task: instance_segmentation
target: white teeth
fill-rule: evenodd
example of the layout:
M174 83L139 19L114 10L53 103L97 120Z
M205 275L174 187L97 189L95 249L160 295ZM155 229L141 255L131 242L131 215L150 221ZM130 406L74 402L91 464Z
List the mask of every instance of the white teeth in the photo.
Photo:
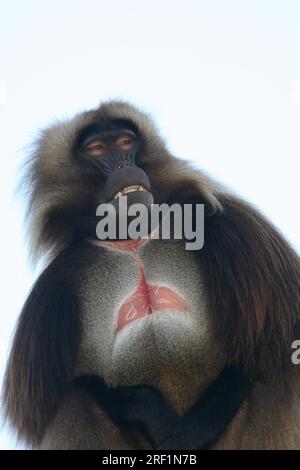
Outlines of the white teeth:
M119 191L115 194L114 199L120 198L119 197L131 192L147 192L147 190L141 185L135 185L131 186L128 186Z

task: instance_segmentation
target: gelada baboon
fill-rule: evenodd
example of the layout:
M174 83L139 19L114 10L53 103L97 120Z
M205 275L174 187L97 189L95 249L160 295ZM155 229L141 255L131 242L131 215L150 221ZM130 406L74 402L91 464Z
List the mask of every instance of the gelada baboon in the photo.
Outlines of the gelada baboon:
M33 448L48 449L283 449L300 448L299 374L291 359L293 339L297 339L300 303L300 259L279 233L259 212L243 201L227 192L189 164L171 155L149 116L125 102L109 101L68 121L54 124L42 132L27 163L24 183L28 192L27 217L31 253L36 260L47 255L48 263L34 285L19 318L7 367L3 397L7 417L21 439ZM186 250L183 239L154 239L99 241L96 235L97 218L96 211L99 204L110 202L115 205L126 194L130 205L139 202L149 209L154 204L204 204L204 247L199 250Z

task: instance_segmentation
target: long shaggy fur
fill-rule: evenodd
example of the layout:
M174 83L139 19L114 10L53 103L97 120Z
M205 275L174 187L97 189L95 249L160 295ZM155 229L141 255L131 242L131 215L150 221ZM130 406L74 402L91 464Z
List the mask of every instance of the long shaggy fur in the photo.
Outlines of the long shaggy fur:
M224 193L203 174L171 155L149 117L127 103L113 101L102 104L98 109L83 113L69 121L55 124L42 132L28 163L24 184L29 194L27 217L29 229L30 252L35 259L47 253L53 261L37 282L20 316L8 365L4 387L4 401L7 415L20 436L32 444L39 442L47 424L53 415L71 380L79 331L76 292L74 288L74 263L84 263L88 252L81 257L80 247L72 258L72 269L68 269L64 249L74 244L74 234L67 222L69 213L81 214L84 210L83 204L95 189L92 184L87 185L90 176L74 159L72 154L76 137L83 128L103 118L123 118L131 120L138 128L145 144L139 164L149 176L155 202L193 202L206 203L205 245L198 255L205 273L209 303L214 316L216 328L225 350L228 364L239 363L248 374L290 384L293 370L290 358L292 341L297 337L300 303L300 262L298 256L273 226L251 206L233 196ZM66 289L68 289L67 301L73 303L72 314L65 316L55 309L55 304ZM52 287L43 298L44 286L51 281Z
M165 201L168 195L173 192L174 188L191 191L196 191L209 206L211 211L217 211L220 207L208 178L194 172L188 164L171 156L151 119L144 113L124 102L111 101L100 106L97 110L85 112L68 121L58 122L42 131L39 137L33 145L33 151L25 166L25 172L22 186L28 197L28 203L25 221L27 228L30 255L35 263L42 255L48 255L49 260L53 258L73 241L73 235L69 225L64 223L69 213L80 215L85 209L84 204L95 190L90 173L86 169L81 167L73 156L74 145L77 135L86 127L97 121L108 118L125 119L132 121L138 128L144 144L140 164L151 179L152 187L156 202Z

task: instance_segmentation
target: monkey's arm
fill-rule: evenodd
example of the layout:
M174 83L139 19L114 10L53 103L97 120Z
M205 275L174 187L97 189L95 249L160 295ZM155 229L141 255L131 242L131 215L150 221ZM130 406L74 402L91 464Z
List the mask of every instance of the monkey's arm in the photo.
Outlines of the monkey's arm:
M100 449L124 450L133 449L117 427L103 412L86 392L73 386L60 405L53 419L47 427L43 438L38 448L44 450L102 450Z
M222 311L222 321L217 320L218 335L225 340L227 355L233 363L240 359L248 370L257 371L270 378L283 376L294 367L290 358L291 345L299 330L300 280L300 261L299 257L285 239L271 223L253 207L238 198L223 194L220 198L223 208L222 213L207 220L205 227L205 243L200 255L205 277L206 288L209 295L210 312L219 316Z
M76 279L87 257L84 248L75 246L61 253L42 273L35 283L25 303L19 318L6 372L3 392L4 404L8 419L21 438L31 445L37 445L43 436L45 429L52 418L72 380L79 338L79 320L78 316L79 303Z

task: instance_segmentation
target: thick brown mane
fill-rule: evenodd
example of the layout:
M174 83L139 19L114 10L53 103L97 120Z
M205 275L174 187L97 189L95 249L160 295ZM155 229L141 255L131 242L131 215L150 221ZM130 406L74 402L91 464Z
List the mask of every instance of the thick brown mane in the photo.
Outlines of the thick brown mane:
M207 287L210 294L210 303L215 316L220 336L225 342L229 361L241 361L248 370L275 377L279 375L281 381L291 367L291 346L299 320L300 290L300 259L286 241L270 223L254 209L243 201L224 195L219 196L224 210L217 216L209 219L206 226L204 249L200 255L207 274Z

